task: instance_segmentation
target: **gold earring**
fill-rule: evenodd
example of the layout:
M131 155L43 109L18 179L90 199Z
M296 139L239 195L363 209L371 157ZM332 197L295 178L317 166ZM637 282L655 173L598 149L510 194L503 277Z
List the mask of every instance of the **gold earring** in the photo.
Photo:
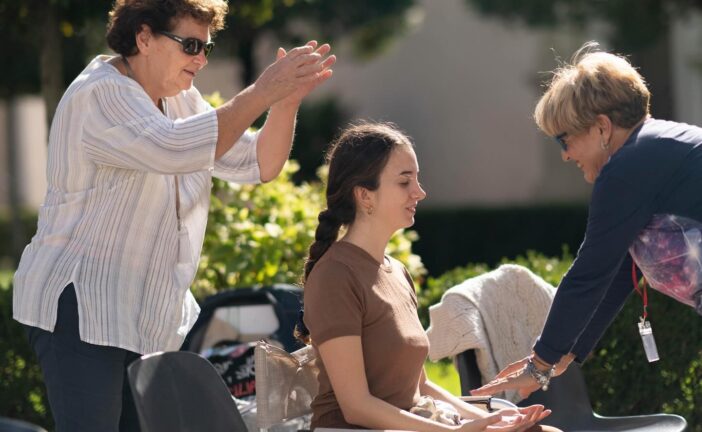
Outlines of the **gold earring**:
M609 143L605 143L604 139L601 135L601 139L600 144L603 151L608 151L609 147Z
M367 210L367 213L369 216L372 215L373 211L374 210L372 206L369 206Z

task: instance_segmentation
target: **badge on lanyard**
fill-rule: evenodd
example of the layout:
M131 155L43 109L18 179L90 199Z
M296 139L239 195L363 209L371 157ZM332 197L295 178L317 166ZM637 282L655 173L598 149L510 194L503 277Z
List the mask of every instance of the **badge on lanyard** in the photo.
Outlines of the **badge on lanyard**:
M640 318L638 325L639 332L641 336L645 353L649 362L654 362L659 360L657 348L650 321L647 320L648 315L647 308L648 303L647 292L647 285L644 277L641 290L639 287L636 272L636 267L635 263L632 263L632 278L634 287L637 293L642 297L643 303L643 314Z

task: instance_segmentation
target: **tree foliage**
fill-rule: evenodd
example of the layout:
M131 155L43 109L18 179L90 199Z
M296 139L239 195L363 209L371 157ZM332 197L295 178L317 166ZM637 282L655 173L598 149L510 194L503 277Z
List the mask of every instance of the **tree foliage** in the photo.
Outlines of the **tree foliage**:
M668 32L672 19L680 16L692 9L702 10L702 0L542 0L465 0L468 5L487 15L501 18L511 21L520 21L534 27L553 27L559 24L573 24L581 26L594 19L609 23L612 30L611 42L617 49L630 51L646 48L652 45Z
M355 53L362 57L369 57L379 52L396 36L402 33L407 25L406 15L410 7L414 5L414 0L363 0L349 1L327 0L230 0L229 5L230 11L227 21L227 27L218 38L218 42L227 45L231 53L242 62L242 82L246 84L253 82L258 72L255 57L256 47L265 36L272 36L280 43L286 45L304 43L313 38L328 42L333 41L342 36L348 36L352 40Z

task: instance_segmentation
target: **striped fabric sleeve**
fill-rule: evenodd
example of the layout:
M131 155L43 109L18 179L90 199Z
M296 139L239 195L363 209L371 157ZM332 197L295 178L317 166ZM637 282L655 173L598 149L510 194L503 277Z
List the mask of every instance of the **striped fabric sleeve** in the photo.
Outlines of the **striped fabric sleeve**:
M224 180L242 184L249 183L257 184L261 182L257 154L257 143L260 131L254 132L247 130L235 144L231 149L215 161L213 176Z
M105 78L95 83L88 100L83 102L94 108L86 115L83 130L83 142L86 153L95 163L114 167L140 170L162 174L180 174L209 169L214 166L214 156L218 133L217 116L213 109L183 119L171 120L162 114L141 88L114 78Z

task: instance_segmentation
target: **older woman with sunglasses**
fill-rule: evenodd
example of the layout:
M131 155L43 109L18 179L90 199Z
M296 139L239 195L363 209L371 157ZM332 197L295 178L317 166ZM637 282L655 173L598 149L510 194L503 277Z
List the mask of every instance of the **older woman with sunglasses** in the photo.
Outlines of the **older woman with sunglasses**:
M641 273L652 287L694 308L702 315L702 266L700 261L702 242L702 129L691 125L654 119L649 116L649 92L642 78L624 57L597 50L597 43L588 43L576 53L571 64L565 65L555 71L548 89L536 106L535 117L538 127L559 142L563 161L574 161L584 174L585 182L594 183L585 237L572 266L561 281L544 327L529 356L507 367L491 382L473 393L478 395L491 394L508 389L517 389L525 396L539 388L547 389L551 377L561 374L573 360L584 361L638 283ZM647 297L642 288L643 314L638 326L649 362L658 358L646 308Z
M117 56L97 56L68 88L59 105L50 130L47 176L48 192L40 210L37 233L24 252L14 279L14 318L26 325L29 340L40 361L57 431L133 431L140 430L125 374L127 365L143 353L178 349L200 311L189 289L196 271L207 219L212 176L239 183L265 182L276 178L289 155L297 110L302 98L331 76L335 56L329 56L330 46L313 43L287 51L279 49L276 61L266 68L257 81L217 109L212 109L193 86L194 78L207 63L212 33L222 28L228 5L222 0L116 0L110 16L106 40ZM253 121L268 109L267 121L259 132L246 131Z

